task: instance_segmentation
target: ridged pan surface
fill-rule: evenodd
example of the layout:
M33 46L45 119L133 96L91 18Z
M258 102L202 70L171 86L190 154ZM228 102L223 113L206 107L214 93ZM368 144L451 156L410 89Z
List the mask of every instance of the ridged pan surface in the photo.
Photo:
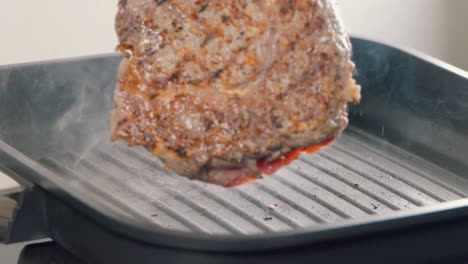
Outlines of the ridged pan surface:
M468 193L468 163L466 159L468 122L468 74L457 73L397 49L365 40L353 39L355 61L357 66L356 79L363 87L361 104L350 108L350 126L336 142L316 155L306 155L272 176L237 188L227 189L189 180L166 171L160 162L143 148L125 146L124 142L110 143L109 114L112 108L112 96L117 78L117 67L121 58L115 55L64 61L0 67L0 163L19 178L38 185L89 217L115 231L131 236L138 230L138 238L169 241L178 231L193 237L216 238L221 234L229 237L284 234L294 231L311 234L318 230L361 223L370 218L381 219L424 207L430 209L432 205L466 198ZM170 245L179 245L181 241L175 241Z
M70 183L80 187L84 193L92 192L119 203L141 221L169 231L175 230L179 231L220 235L234 234L249 235L286 231L330 223L336 223L373 215L382 215L396 211L406 210L467 197L467 182L405 151L392 146L355 128L349 128L334 145L315 155L304 155L298 160L273 175L251 184L229 189L193 181L177 176L163 168L162 164L143 148L131 148L121 143L113 144L106 138L83 155L68 152L42 158L39 162L52 171L70 179ZM385 152L376 146L385 145Z

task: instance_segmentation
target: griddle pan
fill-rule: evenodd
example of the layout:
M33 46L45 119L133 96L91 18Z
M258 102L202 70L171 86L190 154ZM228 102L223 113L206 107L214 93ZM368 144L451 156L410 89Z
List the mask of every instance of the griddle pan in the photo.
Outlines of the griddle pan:
M317 155L306 155L274 175L251 184L229 189L188 180L165 170L160 162L144 149L110 142L109 119L118 64L122 58L115 54L59 61L0 67L0 169L24 184L25 189L10 223L4 242L9 243L47 236L77 255L92 263L150 263L158 259L173 263L190 259L190 263L233 263L239 261L255 263L278 263L290 260L345 260L350 256L381 255L379 262L407 257L409 250L420 259L433 259L446 254L459 255L465 251L468 228L468 74L434 59L364 39L353 38L354 60L357 64L356 79L363 88L363 102L350 108L350 125L337 142Z

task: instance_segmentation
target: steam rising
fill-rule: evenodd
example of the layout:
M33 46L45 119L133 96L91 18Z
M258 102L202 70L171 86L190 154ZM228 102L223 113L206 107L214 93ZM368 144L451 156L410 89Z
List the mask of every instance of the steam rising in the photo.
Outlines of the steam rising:
M110 140L109 129L109 117L112 106L112 98L117 76L117 66L120 60L117 56L106 58L92 58L74 62L66 62L41 66L28 66L0 71L0 117L1 139L34 159L40 159L46 154L63 154L69 152L82 157L101 142Z

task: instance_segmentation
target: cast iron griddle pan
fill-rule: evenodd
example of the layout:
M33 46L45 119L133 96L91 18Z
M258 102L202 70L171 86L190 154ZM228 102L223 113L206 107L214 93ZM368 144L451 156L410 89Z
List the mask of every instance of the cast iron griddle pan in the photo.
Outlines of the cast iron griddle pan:
M468 182L466 173L468 169L468 74L434 60L370 41L354 38L354 61L357 65L356 78L363 88L362 103L350 109L350 125L337 142L317 155L305 155L273 176L237 188L227 189L178 177L163 168L161 163L143 148L130 148L121 143L110 143L109 116L120 56L112 55L53 62L0 67L0 163L5 172L25 183L26 188L22 204L18 207L5 242L13 242L43 235L49 236L79 256L92 262L120 263L141 258L140 264L158 258L174 261L190 258L193 263L215 263L221 259L227 263L234 260L261 263L281 262L292 256L302 259L324 256L339 258L331 249L356 254L366 246L382 244L382 253L375 249L372 254L388 254L390 245L395 256L407 249L406 243L422 245L436 235L467 240L457 228L468 227L468 221L458 221L468 216ZM386 233L409 236L401 240L373 240L368 237ZM22 231L20 223L32 212L37 215L37 224ZM434 226L422 240L419 228L443 222L440 233ZM431 249L435 243L420 248L427 258L439 254ZM439 247L455 252L462 251L461 245L451 247L447 244ZM352 239L351 247L330 243L343 243Z

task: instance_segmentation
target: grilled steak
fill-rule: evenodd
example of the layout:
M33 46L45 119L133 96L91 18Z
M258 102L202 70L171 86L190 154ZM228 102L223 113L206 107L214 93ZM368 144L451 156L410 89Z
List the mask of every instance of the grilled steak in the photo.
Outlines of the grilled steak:
M225 186L233 186L269 174L298 156L301 151L315 152L322 145L330 143L347 125L347 104L359 102L360 88L352 78L351 45L338 20L329 0L243 0L221 1L193 0L120 0L116 28L120 42L118 49L124 56L119 72L119 78L114 97L114 108L111 115L112 140L124 139L130 146L143 145L164 162L167 167L180 175Z

